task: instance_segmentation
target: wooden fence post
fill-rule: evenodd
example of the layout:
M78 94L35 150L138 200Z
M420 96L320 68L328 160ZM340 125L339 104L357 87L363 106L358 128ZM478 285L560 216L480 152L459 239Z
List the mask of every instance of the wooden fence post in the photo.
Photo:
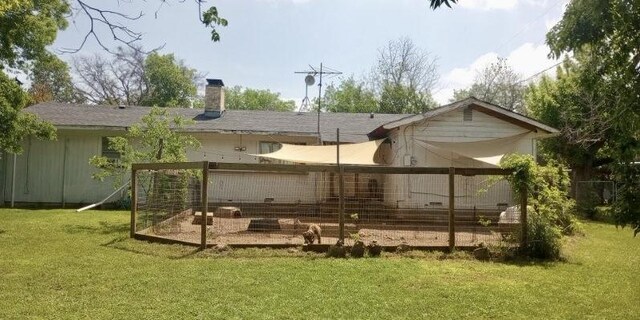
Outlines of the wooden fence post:
M521 248L525 248L528 243L528 219L527 214L528 216L527 210L528 212L527 205L528 201L527 186L523 184L520 191L521 196L520 201L520 220L522 229L521 242Z
M449 250L452 251L455 249L455 168L450 166L449 171Z
M344 168L340 164L340 138L339 127L337 130L337 143L336 147L337 165L339 170L338 174L339 180L339 208L338 212L339 216L339 243L344 245L344 211L345 207L344 198Z
M200 246L202 250L206 249L207 241L207 235L208 205L208 191L209 169L209 161L203 161L202 166L202 196L201 194L202 200L202 208L201 231L201 246Z
M133 238L136 232L137 208L137 170L132 168L130 184L131 188L131 200L130 204L131 208L130 234L130 237Z

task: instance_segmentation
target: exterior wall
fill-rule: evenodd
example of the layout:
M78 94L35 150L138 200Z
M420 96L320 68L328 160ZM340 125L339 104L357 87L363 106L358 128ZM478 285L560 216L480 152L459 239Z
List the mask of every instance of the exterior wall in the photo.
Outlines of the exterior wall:
M67 131L59 130L57 141L40 141L36 139L28 139L23 142L24 153L18 155L16 160L15 203L67 203L86 204L96 202L101 200L113 191L112 181L99 182L90 177L96 171L88 162L90 157L101 152L101 136L114 136L113 132L89 131ZM4 186L4 202L11 202L13 161L6 160L5 164L6 172L2 181Z
M464 121L463 110L459 109L425 121L402 126L390 134L391 146L389 166L462 167L483 168L493 167L492 165L442 150L435 151L427 148L419 139L428 137L429 141L448 142L474 142L508 137L529 132L514 147L515 152L535 155L535 140L538 135L521 127L474 110L471 121ZM390 206L412 209L438 206L440 202L444 209L448 205L448 175L422 175L418 176L388 175L385 180L385 203ZM488 176L455 176L456 206L463 208L490 208L513 203L511 190L507 183L490 181Z

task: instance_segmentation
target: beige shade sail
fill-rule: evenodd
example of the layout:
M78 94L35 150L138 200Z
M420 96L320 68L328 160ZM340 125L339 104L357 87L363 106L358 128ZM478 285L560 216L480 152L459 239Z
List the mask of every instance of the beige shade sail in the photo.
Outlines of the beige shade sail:
M265 154L251 154L254 156L298 163L321 164L337 164L337 145L317 146L295 145L283 143L281 148L277 151ZM340 144L340 164L375 165L374 156L379 146L383 143L384 139L352 144Z
M502 158L507 154L516 152L519 144L521 140L526 139L529 132L519 134L502 138L473 142L447 142L431 141L428 139L418 139L418 141L424 143L427 148L431 147L436 149L448 151L465 157L474 159L494 166L498 166Z

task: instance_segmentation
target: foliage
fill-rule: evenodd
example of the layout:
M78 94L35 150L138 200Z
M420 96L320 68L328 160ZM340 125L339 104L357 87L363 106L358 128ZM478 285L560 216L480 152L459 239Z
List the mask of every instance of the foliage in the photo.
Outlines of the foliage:
M416 114L425 112L436 107L437 104L429 92L420 92L406 86L389 84L383 87L380 97L378 112L383 113L412 113Z
M629 225L634 231L634 237L640 232L640 165L625 164L620 166L616 171L616 175L615 179L619 182L617 192L617 197L613 207L613 215L616 225L625 226Z
M55 129L51 124L41 121L33 114L27 113L22 110L29 102L29 96L22 89L16 81L6 76L4 72L0 71L0 150L15 153L22 153L21 141L28 136L33 136L39 139L55 139L56 135Z
M455 4L458 0L430 0L430 7L434 10L438 8L443 4L450 8L451 8L451 4Z
M140 105L166 107L189 107L196 96L197 83L201 78L195 69L190 68L171 54L162 55L155 52L145 56L140 48L136 49L118 48L113 57L109 58L99 54L88 56L75 57L73 64L75 73L79 79L76 88L87 101L96 104L109 104Z
M142 105L165 107L185 107L190 105L190 101L194 98L197 92L197 88L195 83L198 78L197 70L186 67L182 61L177 61L173 54L161 55L155 52L147 56L144 63L145 75L148 93L148 96L142 100Z
M591 140L602 144L602 148L610 158L611 168L621 184L625 179L626 175L633 174L635 163L640 157L640 100L637 93L640 92L640 24L639 5L638 1L616 0L607 1L595 0L574 0L569 3L561 21L551 29L547 36L547 41L552 51L552 56L558 57L566 53L573 53L584 67L581 80L576 83L584 92L592 92L600 97L601 106L587 117L588 123L581 124L577 129L588 128L597 129L602 125L605 130L591 130ZM618 217L617 221L623 226L629 223L634 227L634 221L640 221L640 211L628 209L638 206L633 197L622 196L617 198L614 215ZM595 127L589 123L597 123Z
M558 258L560 251L560 239L562 234L569 235L573 234L579 229L575 216L575 202L568 198L570 180L564 167L554 162L544 166L537 165L531 155L523 155L513 154L505 157L501 162L501 167L515 170L507 179L519 200L524 190L527 194L528 204L533 209L528 211L529 224L528 233L528 247L524 249L526 253L534 257L543 258Z
M25 63L39 58L47 53L46 47L54 42L59 29L64 29L67 25L67 15L70 10L68 1L58 0L42 0L38 1L24 0L11 0L0 3L0 69L17 67L22 68L26 67Z
M123 176L130 172L132 163L152 163L183 162L187 160L186 149L195 149L200 147L199 141L192 136L178 132L190 122L179 116L171 117L167 109L153 107L147 115L143 116L141 122L132 126L123 137L115 137L109 138L109 147L121 154L118 162L102 156L93 156L89 162L99 170L92 177L101 181L108 177L114 177L114 187L121 186Z
M526 113L524 106L524 93L526 88L522 81L522 76L514 71L504 58L499 58L496 62L492 63L476 74L473 85L465 89L454 90L454 96L451 102L462 100L471 96L475 97L481 100L498 105L504 108L521 113Z
M56 56L50 53L46 53L39 59L34 62L31 69L30 78L32 82L29 93L34 103L38 103L50 101L73 103L76 102L81 102L82 99L76 91L69 71L69 66L63 61Z
M235 86L225 91L225 104L227 109L234 110L258 110L281 111L293 111L295 108L295 102L292 100L282 100L279 93L272 92L268 90L253 89L249 88L244 88L240 86Z
M356 81L354 77L352 76L343 81L337 86L333 84L328 85L325 91L323 99L323 105L326 111L331 112L367 113L378 112L378 100L377 100L374 92L368 88L364 82L360 81Z
M420 113L436 106L431 96L431 91L439 79L437 71L437 58L432 57L430 53L418 47L408 38L401 38L389 42L386 46L380 49L377 63L372 72L368 81L379 99L379 112L390 113Z

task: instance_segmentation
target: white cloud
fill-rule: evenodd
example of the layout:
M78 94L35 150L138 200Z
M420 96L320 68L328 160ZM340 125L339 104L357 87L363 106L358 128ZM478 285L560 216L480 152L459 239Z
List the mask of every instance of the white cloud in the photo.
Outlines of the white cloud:
M514 8L518 4L518 0L461 0L459 3L461 7L469 9L491 10L496 9L510 9Z
M475 75L485 67L497 60L498 54L494 52L490 52L482 55L477 58L469 65L465 67L458 67L451 70L444 76L440 88L435 90L434 97L440 104L446 104L453 95L454 89L463 89L471 85L473 82ZM511 52L506 56L508 64L517 72L521 74L524 78L528 78L537 73L554 65L558 62L548 58L549 48L545 45L535 45L531 43L525 43ZM556 69L552 69L545 72L547 74L554 74Z

